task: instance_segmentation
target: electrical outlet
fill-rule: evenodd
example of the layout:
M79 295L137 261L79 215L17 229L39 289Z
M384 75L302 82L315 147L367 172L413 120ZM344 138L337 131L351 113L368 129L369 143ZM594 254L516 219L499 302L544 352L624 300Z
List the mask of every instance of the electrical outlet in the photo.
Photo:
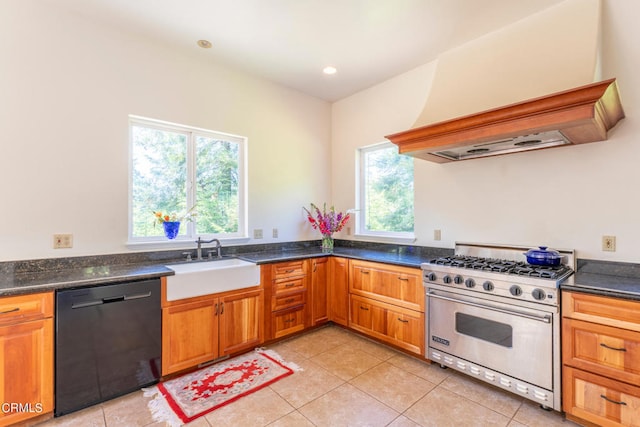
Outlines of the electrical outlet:
M263 230L261 229L254 229L254 239L262 239L263 237Z
M436 241L440 241L441 239L441 231L440 229L436 229L435 231L434 229L434 240Z
M278 230L277 228L273 228L272 231L272 237L274 238L278 238Z
M73 235L71 234L54 234L53 237L53 249L72 248L73 246Z
M351 227L347 227L346 230L347 235L351 235L352 234L351 231Z
M615 252L616 250L616 237L614 236L603 236L602 239L602 250L604 251L608 251Z

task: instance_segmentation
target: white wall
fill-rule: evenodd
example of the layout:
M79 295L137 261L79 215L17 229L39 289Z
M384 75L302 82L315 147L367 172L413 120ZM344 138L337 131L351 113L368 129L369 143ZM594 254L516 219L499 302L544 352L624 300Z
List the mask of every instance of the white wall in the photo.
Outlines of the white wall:
M640 15L640 4L632 0L604 0L602 6L602 79L617 77L626 117L609 135L609 141L445 164L436 164L421 160L415 160L415 231L418 245L452 248L455 241L466 241L539 245L576 249L578 257L640 262L640 199L637 185L640 181L640 147L636 135L640 134L640 123L637 119L640 105L640 50L634 40L640 39L640 29L633 18ZM433 62L335 103L332 108L332 144L333 198L337 205L350 207L355 205L355 151L358 147L380 142L383 136L410 128L418 116L427 96L437 65ZM617 235L617 252L601 252L601 235ZM433 241L433 229L442 229L442 241Z
M250 243L270 242L272 227L279 228L279 241L302 240L318 237L305 223L301 207L312 201L319 203L330 198L329 176L330 166L330 107L328 103L212 63L206 59L207 51L196 47L190 56L132 34L58 10L48 3L31 0L5 0L0 3L0 208L3 225L0 229L0 261L127 252L128 115L132 114L241 135L248 137L249 183L249 230L263 227L265 238ZM52 249L53 233L74 233L73 249Z

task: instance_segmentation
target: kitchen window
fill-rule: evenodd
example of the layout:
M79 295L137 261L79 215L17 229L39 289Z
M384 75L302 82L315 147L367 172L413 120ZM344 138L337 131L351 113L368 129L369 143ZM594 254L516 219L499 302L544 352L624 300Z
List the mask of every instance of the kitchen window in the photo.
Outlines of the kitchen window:
M193 209L196 214L193 221L182 222L177 240L192 240L199 236L207 236L221 238L246 238L246 169L245 164L246 138L238 136L134 116L130 116L130 190L129 241L133 243L158 242L167 242L161 225L154 224L153 211L185 213Z
M367 236L414 239L414 185L413 158L399 154L396 146L390 143L381 143L358 149L358 156L357 203L358 207L357 234Z

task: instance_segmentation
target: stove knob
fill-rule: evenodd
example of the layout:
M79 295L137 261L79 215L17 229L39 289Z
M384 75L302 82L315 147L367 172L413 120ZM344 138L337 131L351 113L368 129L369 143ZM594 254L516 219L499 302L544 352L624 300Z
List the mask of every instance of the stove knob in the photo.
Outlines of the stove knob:
M460 275L456 275L454 278L454 283L457 284L462 284L464 280L462 276Z
M469 278L465 280L465 285L467 288L471 288L475 287L475 283L474 279L470 278Z
M540 289L537 288L532 291L532 295L534 299L539 300L543 300L547 297L546 296L545 292L541 289Z
M522 295L522 290L519 286L515 285L512 285L509 290L512 296L518 296Z
M452 282L452 278L448 275L445 275L443 278L443 282L446 284L448 284Z
M437 277L435 273L433 272L429 272L427 275L427 279L432 282L436 281L437 279Z
M488 281L485 281L483 284L483 289L486 291L492 291L494 290L494 286L492 282Z

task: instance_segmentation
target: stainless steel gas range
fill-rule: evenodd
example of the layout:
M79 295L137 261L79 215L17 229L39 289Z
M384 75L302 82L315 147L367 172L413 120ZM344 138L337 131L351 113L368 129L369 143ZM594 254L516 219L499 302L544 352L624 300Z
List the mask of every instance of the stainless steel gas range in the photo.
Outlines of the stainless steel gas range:
M427 358L445 367L449 367L537 402L547 409L561 410L560 321L559 284L572 279L575 258L573 250L561 250L562 261L559 266L544 267L527 264L524 254L530 247L457 243L454 256L433 259L422 265L427 307L426 328Z

